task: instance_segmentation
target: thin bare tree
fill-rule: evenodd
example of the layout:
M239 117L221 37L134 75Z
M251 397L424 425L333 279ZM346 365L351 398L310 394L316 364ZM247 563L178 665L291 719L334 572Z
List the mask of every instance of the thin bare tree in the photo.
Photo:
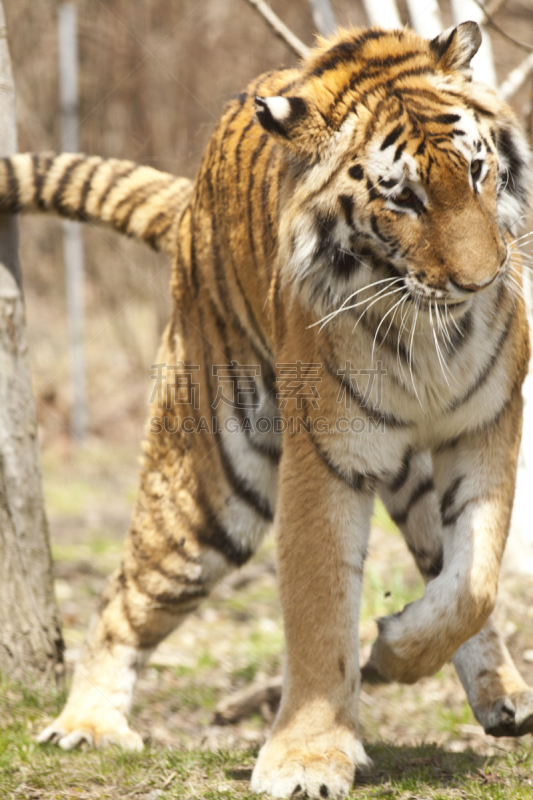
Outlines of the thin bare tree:
M43 496L35 411L25 331L25 314L18 251L18 225L16 217L0 216L0 670L12 677L28 677L32 674L46 677L63 675L63 643L53 595L52 566ZM15 97L3 7L0 1L0 158L17 151L16 137Z

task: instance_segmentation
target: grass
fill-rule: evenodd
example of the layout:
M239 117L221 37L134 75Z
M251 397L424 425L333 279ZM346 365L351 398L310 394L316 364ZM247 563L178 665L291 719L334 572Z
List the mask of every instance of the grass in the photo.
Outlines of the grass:
M113 800L130 797L148 800L237 798L241 800L251 800L249 780L258 747L213 751L198 749L188 751L147 745L141 754L128 754L117 750L64 752L50 745L40 746L34 742L34 734L48 717L57 713L64 699L64 694L15 684L4 678L0 683L0 703L2 728L0 732L0 797L51 800L66 798ZM375 766L370 773L357 776L351 797L366 800L372 798L409 799L472 798L500 800L530 800L533 795L533 755L526 745L513 752L487 758L468 750L460 753L449 752L434 744L406 746L375 742L366 748Z

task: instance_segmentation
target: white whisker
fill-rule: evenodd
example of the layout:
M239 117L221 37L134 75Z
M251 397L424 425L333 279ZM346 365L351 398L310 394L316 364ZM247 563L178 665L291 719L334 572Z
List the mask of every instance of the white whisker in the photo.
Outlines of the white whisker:
M392 290L387 294L381 297L376 297L370 304L361 314L358 318L352 330L352 334L354 332L362 318L373 305L380 300L384 300L385 298L393 295L399 292L403 292L403 288L397 288Z
M432 310L432 301L430 298L429 307L429 311L430 325L432 332L437 356L442 373L444 377L449 388L451 388L445 371L445 367L442 354L440 348L438 341L438 337L437 333L433 319ZM435 305L436 307L436 300Z
M408 344L408 363L412 386L420 406L422 407L422 403L418 394L414 380L412 363L415 329L420 309L420 301L418 297L416 299L415 313L410 333L410 336Z
M373 283L363 287L354 292L343 302L341 306L334 311L329 313L322 318L311 325L308 326L308 328L316 327L318 325L322 326L328 322L343 311L350 310L370 301L374 298L383 295L393 284L403 280L403 278L388 278ZM349 306L346 305L350 299L354 297L361 292L366 291L381 283L387 283L387 285L383 287L375 294Z
M533 231L529 231L529 232L517 238L516 238L510 242L511 245L515 245L518 241L519 242L528 237L533 237Z
M393 311L403 302L404 298L402 297L390 308L382 318L378 326L377 326L373 341L372 349L371 354L371 364L373 364L374 352L377 337L380 329L387 316ZM390 323L389 327L379 346L385 341L386 336L390 329Z

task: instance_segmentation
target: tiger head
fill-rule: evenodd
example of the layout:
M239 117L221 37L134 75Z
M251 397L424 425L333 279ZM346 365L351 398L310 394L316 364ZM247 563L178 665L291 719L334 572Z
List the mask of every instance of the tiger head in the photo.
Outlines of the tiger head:
M340 31L333 40L321 40L289 91L274 97L256 97L257 120L278 141L287 159L287 177L280 215L279 250L282 277L298 287L298 293L323 309L343 298L382 267L384 275L395 275L422 305L441 298L456 309L506 274L510 255L506 237L520 221L528 205L529 170L528 149L511 109L487 86L472 81L470 62L481 44L481 34L476 22L466 22L428 42L411 31L359 30Z

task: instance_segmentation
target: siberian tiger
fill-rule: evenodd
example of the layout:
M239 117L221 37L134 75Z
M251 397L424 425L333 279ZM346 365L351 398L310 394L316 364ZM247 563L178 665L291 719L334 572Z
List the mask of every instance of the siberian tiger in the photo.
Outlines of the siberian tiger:
M488 88L472 81L469 63L482 41L478 25L469 21L429 42L408 30L344 30L319 43L300 67L263 74L230 103L214 131L195 184L133 164L77 155L17 155L0 163L1 211L46 210L77 219L102 220L175 255L171 287L174 309L159 350L160 380L146 432L139 496L120 569L111 579L90 630L65 710L38 737L71 749L84 739L98 747L111 741L135 750L143 744L127 723L135 680L154 647L198 605L217 581L250 558L273 522L277 531L279 582L287 640L282 705L252 774L252 790L278 796L333 797L349 792L356 768L368 764L357 728L359 596L374 497L378 492L402 532L427 585L424 596L398 614L381 620L366 674L409 683L435 672L451 657L477 719L490 734L516 736L533 731L533 692L519 675L491 619L511 511L521 427L521 387L529 361L529 337L512 244L513 231L528 208L528 151L511 110ZM220 368L239 378L246 402L220 402Z

